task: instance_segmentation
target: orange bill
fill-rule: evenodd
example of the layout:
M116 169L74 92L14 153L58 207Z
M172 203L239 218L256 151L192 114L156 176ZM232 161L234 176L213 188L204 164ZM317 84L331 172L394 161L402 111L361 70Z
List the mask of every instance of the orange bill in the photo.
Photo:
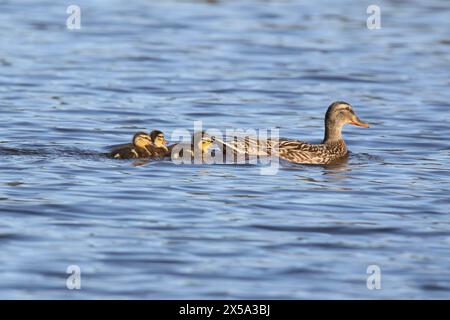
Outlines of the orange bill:
M351 121L350 123L354 125L355 125L368 128L369 126L369 124L364 122L361 120L356 116L354 116Z

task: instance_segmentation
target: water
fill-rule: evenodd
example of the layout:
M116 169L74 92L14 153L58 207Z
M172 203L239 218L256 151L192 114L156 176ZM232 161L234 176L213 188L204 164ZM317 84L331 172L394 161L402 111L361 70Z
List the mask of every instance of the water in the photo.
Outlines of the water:
M30 1L0 1L0 166L0 298L89 298L210 298L326 298L450 298L450 198L450 126L450 37L449 3L445 1L380 1L382 29L369 31L366 26L368 1L313 1L229 1L207 2L183 1L75 1L82 9L81 31L66 30L66 2ZM101 155L105 146L127 142L136 130L162 129L169 138L174 129L192 129L194 121L203 121L204 128L279 128L282 136L317 142L323 137L323 117L327 106L336 99L350 102L359 116L373 126L369 129L346 126L344 135L351 154L347 162L334 166L284 165L276 175L261 175L259 165L175 165L167 160L134 167L131 162L108 159ZM66 290L67 266L80 266L82 290ZM381 290L367 290L367 266L378 265L381 269Z

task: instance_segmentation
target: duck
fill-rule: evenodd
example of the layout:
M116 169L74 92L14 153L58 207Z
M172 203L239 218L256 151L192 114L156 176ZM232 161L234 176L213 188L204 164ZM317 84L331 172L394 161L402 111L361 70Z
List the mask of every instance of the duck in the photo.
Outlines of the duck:
M194 160L203 162L208 154L215 141L215 137L210 136L204 131L198 131L191 136L191 142L184 142L173 144L168 147L168 155L174 160L182 158L186 160L184 151L185 152L190 155L190 161Z
M112 151L110 153L110 157L118 159L126 159L149 158L162 157L166 156L168 152L168 148L166 146L167 142L164 138L164 134L159 130L153 130L150 134L143 132L138 132L133 136L132 143L114 146Z
M168 156L169 152L169 150L167 146L168 143L164 136L163 132L159 130L152 130L150 134L151 142L152 140L152 145L147 147L147 149L151 152L152 156L153 157L157 157L162 158Z
M268 139L263 141L247 137L235 139L229 142L217 138L216 142L223 152L227 149L231 149L233 154L242 154L256 156L267 156L274 155L289 162L301 164L329 164L344 158L348 155L348 150L342 135L342 129L346 124L350 124L368 128L369 124L361 120L354 111L352 105L344 101L335 101L329 105L325 115L325 130L323 142L319 144L312 144L304 141L292 139Z

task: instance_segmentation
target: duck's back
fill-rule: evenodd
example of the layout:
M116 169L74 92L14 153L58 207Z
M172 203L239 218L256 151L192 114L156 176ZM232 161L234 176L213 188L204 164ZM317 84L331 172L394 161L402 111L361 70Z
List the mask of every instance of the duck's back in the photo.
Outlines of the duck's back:
M118 159L132 159L141 158L140 154L132 144L128 145L125 145L117 148L110 152L110 157Z
M326 164L334 161L339 158L344 157L347 153L347 149L343 140L336 141L335 143L317 144L310 144L303 141L295 140L286 140L279 143L277 150L278 156L283 159L287 160L291 162L309 164Z
M169 149L166 147L158 147L151 145L146 147L146 150L148 153L147 157L154 158L163 158L170 155Z

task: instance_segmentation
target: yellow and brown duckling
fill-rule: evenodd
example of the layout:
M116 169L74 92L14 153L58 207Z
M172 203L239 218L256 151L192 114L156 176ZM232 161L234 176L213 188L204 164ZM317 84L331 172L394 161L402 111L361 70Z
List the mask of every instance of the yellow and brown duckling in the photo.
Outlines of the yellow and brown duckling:
M218 145L223 149L228 148L232 149L234 153L261 156L275 155L282 159L295 163L310 164L326 164L331 163L345 157L348 153L346 145L342 136L342 129L345 124L351 124L363 127L369 127L369 125L358 118L350 104L343 101L336 101L329 106L325 116L325 133L324 138L321 144L312 144L299 140L285 139L273 140L269 139L262 142L258 140L247 137L243 139L234 139L234 141L227 142L217 139Z
M163 132L159 130L154 130L150 133L150 137L152 141L152 145L146 148L151 152L152 156L153 157L157 157L162 158L168 155L169 154L169 150L167 146L167 141L164 136Z
M131 144L119 145L115 149L111 151L110 156L117 159L129 159L146 158L163 157L167 154L168 150L166 146L167 142L164 138L164 136L162 132L158 130L153 130L150 134L143 132L139 132L134 135L133 139Z
M173 160L178 159L191 160L198 160L202 162L209 153L210 149L214 145L215 138L210 136L203 131L199 131L192 135L191 142L184 142L171 145L168 148L168 154Z

